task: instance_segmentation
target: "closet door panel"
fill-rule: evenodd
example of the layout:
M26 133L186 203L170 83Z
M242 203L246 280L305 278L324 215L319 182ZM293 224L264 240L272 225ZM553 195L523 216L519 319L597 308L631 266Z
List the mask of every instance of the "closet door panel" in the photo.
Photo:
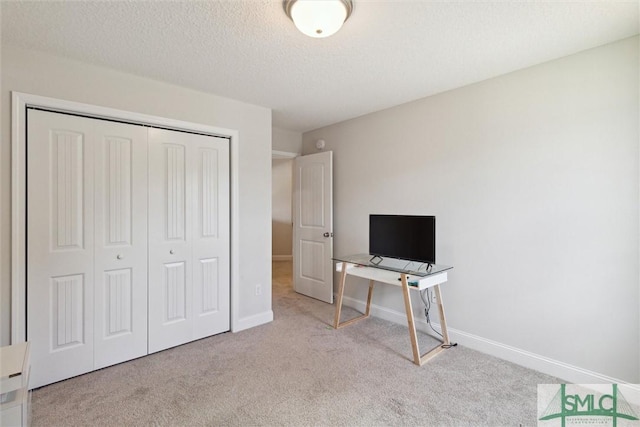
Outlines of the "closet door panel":
M198 339L230 330L230 272L229 183L229 144L227 139L194 135L192 145L193 161L195 173L194 187L195 191L193 224L194 300L194 338Z
M149 129L149 207L150 211L149 234L149 293L150 330L149 348L151 352L230 330L230 300L229 191L229 146L228 139L155 129Z
M95 301L95 369L126 361L147 354L147 129L140 126L96 120L95 131L97 144L95 151L95 280L96 284Z
M149 352L152 353L193 340L192 291L191 233L189 219L192 215L192 176L194 172L188 163L189 145L189 134L149 128L149 318Z
M94 255L93 194L93 145L91 123L81 118L55 113L33 110L28 110L27 181L27 339L32 342L32 368L30 386L37 387L87 372L93 369L93 302L94 282L93 259Z

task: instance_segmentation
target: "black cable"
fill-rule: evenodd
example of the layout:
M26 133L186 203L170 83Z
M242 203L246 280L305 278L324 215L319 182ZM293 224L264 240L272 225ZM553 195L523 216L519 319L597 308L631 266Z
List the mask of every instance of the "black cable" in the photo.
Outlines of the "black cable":
M422 299L424 304L425 304L425 314L426 320L431 329L438 335L442 338L442 334L433 328L432 323L431 325L430 317L429 313L431 305L429 298L425 299L424 294L429 294L429 289L427 288L420 292L421 298ZM426 296L429 297L429 295Z
M432 330L443 339L443 335L439 332L433 327L431 322L429 313L431 306L429 295L428 294L426 299L424 293L429 294L429 287L419 292L422 300L425 306L425 316L427 323ZM454 347L458 345L457 343L452 343L448 344L443 344L440 346L444 349L448 349Z

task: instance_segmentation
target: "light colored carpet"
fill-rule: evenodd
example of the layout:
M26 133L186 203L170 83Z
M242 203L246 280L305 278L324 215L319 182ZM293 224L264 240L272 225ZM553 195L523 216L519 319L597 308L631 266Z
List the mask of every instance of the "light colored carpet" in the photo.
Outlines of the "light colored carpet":
M239 426L262 425L351 425L500 426L536 425L536 384L541 383L557 383L557 379L460 346L443 352L422 368L410 362L411 350L406 327L373 318L336 331L331 327L334 311L333 306L293 293L290 275L291 263L277 261L274 265L273 298L274 322L235 334L222 334L35 390L32 397L32 422L34 426L163 425L220 425ZM424 349L437 343L423 334L420 345ZM346 309L344 317L356 313Z

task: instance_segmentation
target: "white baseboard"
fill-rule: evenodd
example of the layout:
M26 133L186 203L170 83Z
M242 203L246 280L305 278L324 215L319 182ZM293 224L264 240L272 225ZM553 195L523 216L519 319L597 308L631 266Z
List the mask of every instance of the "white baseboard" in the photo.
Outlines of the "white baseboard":
M582 384L614 383L626 385L625 381L575 366L543 356L449 327L448 328L450 341L484 353L558 378L569 383ZM397 324L407 325L406 314L384 307L371 304L371 315ZM344 295L343 300L344 305L351 307L361 312L365 311L365 302ZM428 333L430 329L425 319L416 317L415 322L417 330ZM440 325L432 322L435 328L439 329Z
M251 316L239 319L236 324L232 331L233 333L238 332L258 326L268 323L273 322L273 310L268 311Z
M281 261L292 261L292 255L273 255L272 257L272 261L276 262Z

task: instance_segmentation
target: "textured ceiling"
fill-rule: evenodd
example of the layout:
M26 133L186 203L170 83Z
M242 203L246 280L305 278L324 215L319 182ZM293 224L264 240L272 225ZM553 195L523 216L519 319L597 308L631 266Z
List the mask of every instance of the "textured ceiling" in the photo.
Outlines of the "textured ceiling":
M105 2L1 2L2 42L44 51L271 108L274 126L297 131L306 131L489 78L634 35L639 33L639 3L614 1L508 1L490 2L468 1L376 1L354 0L354 12L341 31L327 39L313 39L300 34L284 13L280 1L229 0L200 2L159 2L155 1Z

